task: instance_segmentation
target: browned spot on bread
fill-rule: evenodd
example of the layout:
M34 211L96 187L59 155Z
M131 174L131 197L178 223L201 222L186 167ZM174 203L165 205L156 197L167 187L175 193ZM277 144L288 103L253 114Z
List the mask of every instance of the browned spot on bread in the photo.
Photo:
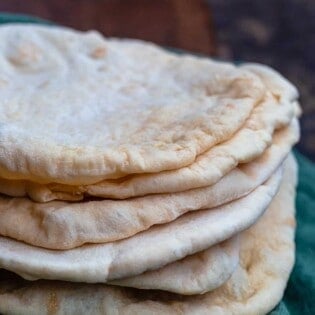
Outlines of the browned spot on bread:
M16 47L14 51L8 58L13 65L18 66L25 66L36 62L40 59L41 55L40 50L37 46L32 43L24 43Z
M290 227L294 227L296 226L296 222L294 218L292 217L288 217L288 219L287 217L285 221L284 221L286 225L289 225Z
M91 52L91 57L97 59L103 58L106 54L106 48L104 47L99 47L95 49Z
M227 110L231 110L235 109L236 105L231 103L227 105Z

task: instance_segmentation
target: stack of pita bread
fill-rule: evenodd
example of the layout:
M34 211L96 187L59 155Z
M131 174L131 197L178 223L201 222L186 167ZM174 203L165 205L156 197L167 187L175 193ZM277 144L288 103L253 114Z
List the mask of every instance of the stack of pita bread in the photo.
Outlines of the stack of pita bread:
M0 193L0 313L9 314L266 314L281 300L294 260L294 203L296 179L296 164L290 152L299 137L297 91L287 80L270 68L255 64L243 64L239 66L188 55L175 55L151 44L133 40L106 39L95 32L82 33L60 27L13 25L0 27Z

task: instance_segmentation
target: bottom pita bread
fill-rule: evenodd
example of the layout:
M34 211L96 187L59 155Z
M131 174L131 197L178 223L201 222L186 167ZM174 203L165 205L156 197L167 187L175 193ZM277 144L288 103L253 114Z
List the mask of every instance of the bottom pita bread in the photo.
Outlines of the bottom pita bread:
M137 276L111 281L111 284L142 289L155 289L187 295L200 294L216 289L228 280L237 267L239 260L239 239L237 235L219 244L213 246L208 249L167 265L157 270L148 271Z
M229 280L218 289L204 295L192 296L185 296L153 290L143 290L110 286L98 284L84 284L43 280L31 282L16 278L0 281L0 312L7 314L85 314L182 314L233 314L241 315L264 314L268 312L278 303L282 296L294 261L294 231L295 227L294 210L295 187L296 181L296 165L292 157L287 163L284 178L280 190L267 211L256 224L242 234L241 239L241 259L239 267Z
M186 295L201 294L217 288L226 282L237 268L239 260L239 237L237 235L219 244L213 246L208 249L167 265L157 270L148 271L140 275L112 281L111 284L142 289L156 289ZM0 275L0 280L4 278L3 269Z

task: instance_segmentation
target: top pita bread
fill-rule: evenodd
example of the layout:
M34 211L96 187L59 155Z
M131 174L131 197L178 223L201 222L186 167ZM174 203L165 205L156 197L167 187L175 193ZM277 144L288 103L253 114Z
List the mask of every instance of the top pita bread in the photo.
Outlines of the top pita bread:
M0 178L0 192L17 197L28 196L37 202L45 202L57 199L64 200L82 200L85 194L105 198L122 199L156 193L165 193L182 191L205 186L212 185L239 163L247 162L259 156L271 142L274 130L283 127L289 123L293 115L297 116L297 103L290 101L296 97L295 88L286 80L276 72L264 66L253 64L246 64L241 68L245 68L257 74L268 89L262 102L255 107L250 116L240 130L229 140L212 148L199 156L191 165L178 169L147 174L136 174L114 180L104 180L95 184L74 186L54 183L43 184L22 180L11 180Z
M95 32L82 33L57 26L8 25L0 27L0 124L1 128L0 157L0 169L2 177L10 179L26 179L38 182L55 182L75 185L93 183L108 178L116 178L132 173L155 172L182 167L193 162L197 156L216 144L228 139L242 126L252 110L264 97L265 89L260 79L253 73L226 63L215 62L208 59L189 56L180 56L166 52L150 44L136 41L107 40Z
M296 180L296 168L292 159L287 167L280 190L271 205L262 218L241 236L241 260L240 267L225 284L218 289L203 295L187 297L156 291L148 291L125 288L117 288L106 285L93 285L69 283L53 281L42 281L30 282L12 278L8 281L3 280L0 285L0 311L9 314L72 314L78 315L115 314L129 315L134 314L192 314L201 315L210 314L223 315L232 314L242 315L265 314L272 310L280 300L283 294L287 280L294 262L294 230L295 226L294 213L294 191Z

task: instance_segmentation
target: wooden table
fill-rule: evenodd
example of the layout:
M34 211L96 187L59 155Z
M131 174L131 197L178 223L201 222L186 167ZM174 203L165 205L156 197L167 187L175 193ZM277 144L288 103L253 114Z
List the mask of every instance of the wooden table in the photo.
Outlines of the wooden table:
M143 0L56 0L49 1L32 0L0 0L0 11L17 12L30 14L54 21L60 24L70 26L82 30L96 29L108 36L126 37L137 38L152 41L161 45L175 47L205 54L214 54L215 50L213 26L210 11L206 2L201 0L161 0L157 1Z

